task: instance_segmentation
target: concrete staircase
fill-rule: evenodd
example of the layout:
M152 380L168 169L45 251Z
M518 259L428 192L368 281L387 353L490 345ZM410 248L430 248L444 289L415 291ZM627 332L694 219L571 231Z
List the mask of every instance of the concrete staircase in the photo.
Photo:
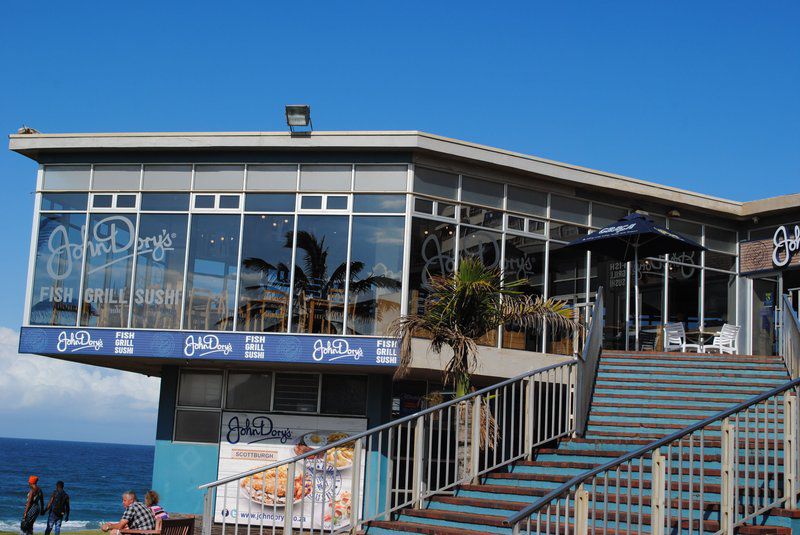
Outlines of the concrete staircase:
M539 449L533 461L522 461L484 476L479 484L459 486L452 495L435 496L421 509L407 509L400 512L394 521L374 521L364 528L369 535L410 534L472 535L482 533L511 533L511 529L503 525L503 520L575 476L782 384L790 380L781 357L702 355L686 353L656 353L605 352L601 358L586 437ZM673 533L713 532L719 529L721 448L719 438L713 438L703 454L705 469L703 483L705 497L703 517L673 521ZM615 489L609 489L601 500L608 507L594 513L599 520L605 514L608 521L605 531L598 526L597 533L625 533L638 530L639 522L646 524L645 532L649 531L650 499L649 473L645 469L642 496L642 518L639 519L638 496L634 496L635 507L627 508L628 488L620 488L618 504ZM739 533L791 533L792 526L800 529L800 516L794 511L774 509L755 522L764 526L742 528ZM675 503L699 492L699 478L686 482L683 494L667 497ZM679 464L677 451L673 451L673 470L688 469L689 459L684 452ZM720 437L718 424L707 431L709 437ZM634 474L631 486L638 493L638 475ZM740 443L740 454L744 455L744 444Z

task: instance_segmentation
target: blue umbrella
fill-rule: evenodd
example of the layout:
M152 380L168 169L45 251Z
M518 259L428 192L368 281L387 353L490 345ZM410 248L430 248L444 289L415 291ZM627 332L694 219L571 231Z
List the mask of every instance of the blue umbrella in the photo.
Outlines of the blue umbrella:
M639 300L638 281L639 257L657 256L671 253L706 250L703 246L670 230L656 225L653 221L638 213L633 213L608 226L570 242L566 247L574 250L587 251L617 260L634 263L635 307L635 335L636 345L638 349L639 331Z

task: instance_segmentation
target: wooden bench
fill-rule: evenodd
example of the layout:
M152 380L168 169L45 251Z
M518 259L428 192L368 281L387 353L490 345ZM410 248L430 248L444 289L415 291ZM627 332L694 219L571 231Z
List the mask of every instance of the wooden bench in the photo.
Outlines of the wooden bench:
M157 524L155 530L138 530L128 529L120 530L121 535L193 535L194 525L195 521L194 517L184 517L182 518L174 518L166 519Z

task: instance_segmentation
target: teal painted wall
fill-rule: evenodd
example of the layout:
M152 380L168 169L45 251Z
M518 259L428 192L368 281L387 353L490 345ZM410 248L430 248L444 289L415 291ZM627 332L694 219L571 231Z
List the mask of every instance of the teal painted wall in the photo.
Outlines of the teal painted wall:
M213 444L200 444L174 443L170 441L156 440L153 480L153 488L159 492L161 505L169 512L199 514L203 513L203 493L196 488L202 484L217 480L218 446Z

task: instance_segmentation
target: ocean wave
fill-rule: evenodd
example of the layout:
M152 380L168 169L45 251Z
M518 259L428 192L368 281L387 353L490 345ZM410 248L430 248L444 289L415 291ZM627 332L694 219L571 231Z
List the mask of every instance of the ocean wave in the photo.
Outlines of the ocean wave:
M87 529L98 528L102 524L98 521L77 521L70 520L70 521L62 523L61 532L78 531ZM6 520L0 520L0 531L19 532L20 524L20 520ZM40 521L37 520L34 525L34 533L43 533L46 527L46 520Z

